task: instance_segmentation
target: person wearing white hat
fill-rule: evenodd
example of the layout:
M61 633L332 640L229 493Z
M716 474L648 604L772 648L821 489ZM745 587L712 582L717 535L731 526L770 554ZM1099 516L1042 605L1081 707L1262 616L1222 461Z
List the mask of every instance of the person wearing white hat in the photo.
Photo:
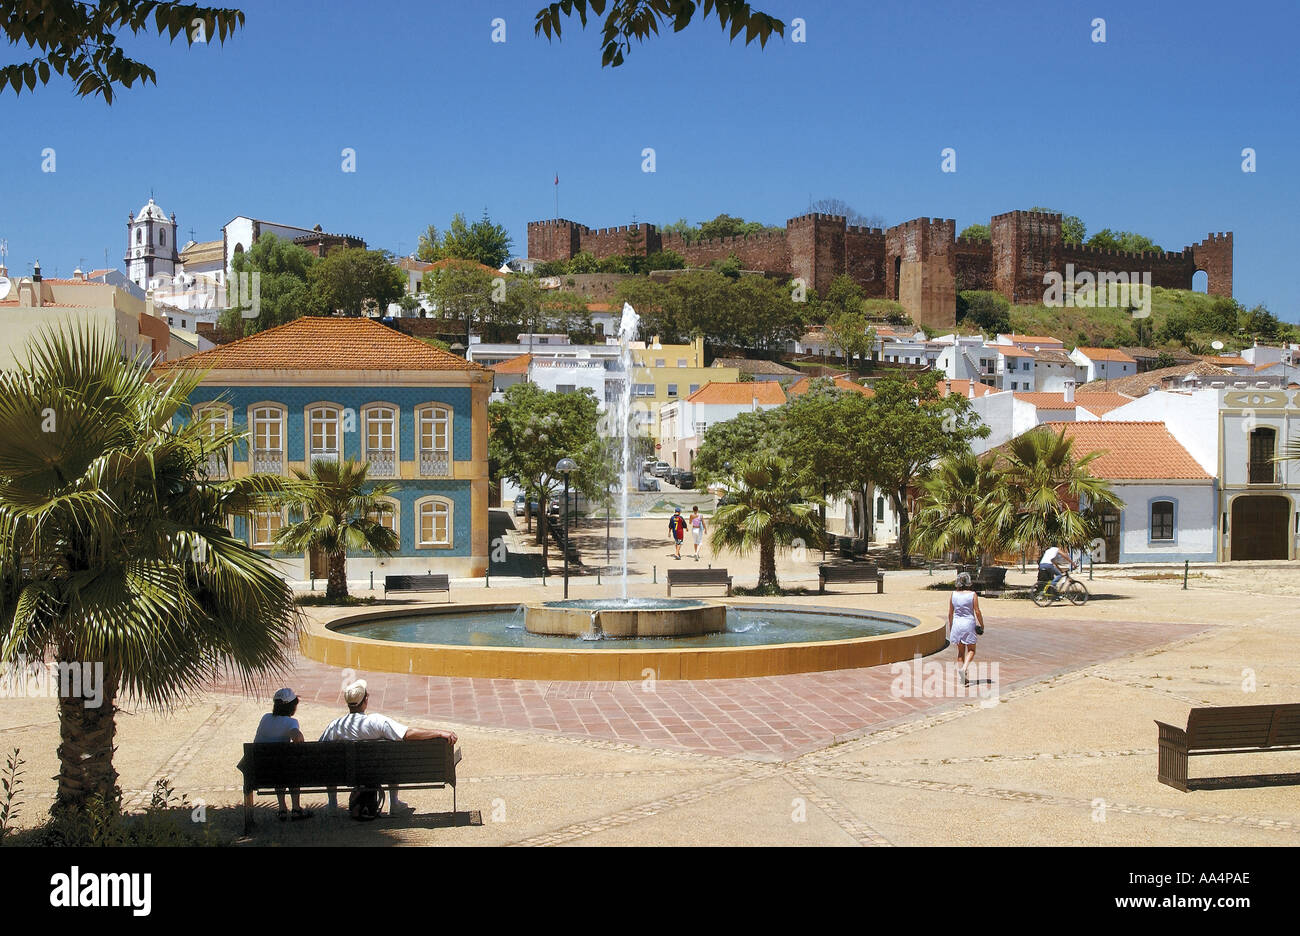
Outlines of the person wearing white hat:
M255 734L254 743L300 743L305 740L295 715L299 699L291 688L282 688L274 693L272 712L263 715ZM294 821L310 818L311 814L300 807L300 791L295 788L289 791L292 799L292 817ZM286 808L286 788L276 787L279 804L279 819L284 822L291 817Z
M367 682L360 678L344 689L344 699L348 706L348 714L337 718L328 725L320 737L321 741L387 740L400 741L445 738L454 746L458 740L456 734L450 730L410 728L385 715L366 712L369 698ZM414 812L412 808L397 799L398 784L391 784L389 788L389 815ZM328 793L330 808L337 809L336 790L330 789Z

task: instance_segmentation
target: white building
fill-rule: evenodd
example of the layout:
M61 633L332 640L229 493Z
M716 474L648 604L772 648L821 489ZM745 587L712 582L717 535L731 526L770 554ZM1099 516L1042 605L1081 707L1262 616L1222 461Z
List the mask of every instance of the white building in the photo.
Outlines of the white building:
M658 414L661 459L674 466L689 469L705 433L710 426L733 419L745 412L754 412L774 408L786 402L786 395L780 384L775 382L754 381L750 382L709 382L687 397L662 404Z
M1129 355L1116 349L1111 349L1079 346L1069 356L1076 364L1084 370L1084 382L1116 379L1132 375L1137 373L1137 362Z
M152 198L133 215L128 215L127 228L127 249L124 259L129 279L143 290L149 288L150 280L157 276L171 276L175 274L179 261L176 238L177 221L174 212L169 218Z

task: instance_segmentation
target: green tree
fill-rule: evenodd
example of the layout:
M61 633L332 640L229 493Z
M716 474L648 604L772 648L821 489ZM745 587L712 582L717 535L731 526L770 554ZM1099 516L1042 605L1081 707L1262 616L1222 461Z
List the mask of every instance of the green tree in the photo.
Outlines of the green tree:
M675 222L658 227L662 235L679 235L689 246L700 239L700 230L698 226L691 224L686 218L681 218Z
M854 528L860 537L869 540L871 492L874 482L872 466L877 439L863 429L874 416L867 394L838 389L829 379L820 378L812 381L809 391L794 398L774 412L781 414L783 433L778 439L779 449L799 467L805 491L825 497L843 497L855 514Z
M332 251L308 270L308 282L317 305L325 310L356 316L368 313L386 315L388 305L401 297L405 291L406 277L392 261L391 255L384 251L355 248L345 248Z
M238 10L202 7L193 4L147 0L103 0L96 4L74 0L44 0L40 4L21 0L0 1L0 21L11 45L41 50L42 54L30 60L0 67L0 91L7 85L20 95L24 84L30 91L49 82L52 71L73 81L80 97L102 96L106 104L112 104L116 88L156 82L155 69L125 55L117 40L123 35L156 32L159 37L167 35L171 41L184 32L186 45L205 44L213 38L222 43L244 24L244 14Z
M589 251L580 251L568 262L567 272L574 275L596 273L600 271L600 261Z
M462 212L455 214L446 232L440 234L435 226L430 225L420 237L417 248L417 258L427 263L445 259L455 259L475 261L493 269L499 269L509 257L512 241L507 231L503 226L493 223L485 210L480 220L468 225Z
M984 242L991 242L991 233L989 225L983 224L972 224L963 229L960 233L958 237L965 239Z
M670 270L685 269L686 265L685 257L673 250L665 250L652 253L644 259L644 271L649 272L660 270Z
M982 332L988 335L1011 332L1010 303L1002 294L993 291L973 290L959 292L957 303L957 315L959 322L978 328Z
M890 498L899 523L900 560L904 568L910 567L910 520L908 506L908 488L927 474L929 466L938 459L968 451L970 439L989 435L988 427L980 425L966 398L955 394L940 398L937 386L942 373L935 371L906 376L892 374L876 382L870 404L870 421L864 427L873 454L868 461L874 481Z
M1063 242L1067 244L1082 244L1086 235L1086 227L1081 219L1077 216L1065 214L1057 210L1040 206L1034 206L1031 211L1050 214L1060 214L1062 218L1061 226Z
M1094 476L1089 466L1103 453L1095 452L1077 458L1064 427L1057 432L1042 426L1013 439L999 450L998 470L1004 479L1006 496L991 505L990 522L1004 534L1011 547L1039 553L1049 545L1060 545L1070 549L1085 547L1101 533L1099 512L1103 507L1118 511L1124 505L1106 480ZM1088 509L1079 510L1085 502Z
M235 254L231 264L232 273L229 284L228 308L220 314L219 323L224 332L237 336L248 335L289 322L303 315L320 314L323 310L309 284L309 273L319 260L316 256L304 248L269 232L260 236L250 249ZM244 312L254 311L250 295L254 285L255 273L258 297L256 317L244 318ZM239 301L235 302L236 285L239 292Z
M351 460L313 459L309 472L294 468L294 473L310 496L306 499L303 519L284 528L277 537L275 547L283 552L296 553L319 550L327 556L328 566L326 601L339 601L348 597L346 566L348 551L363 551L382 556L390 556L400 545L397 534L381 522L381 515L392 508L381 499L393 493L397 486L390 482L372 482L368 480L369 465Z
M74 819L96 803L116 809L120 796L114 764L116 712L123 697L167 711L223 674L238 673L247 685L260 687L289 665L300 623L292 592L271 564L227 529L232 519L269 505L294 487L289 479L256 475L230 479L208 470L244 437L189 419L189 399L201 378L177 368L156 379L122 357L113 337L86 328L69 334L44 332L29 346L29 359L0 374L0 466L0 663L51 658L65 665L102 664L102 704L96 707L69 694L59 699L59 772L53 815Z
M602 459L602 440L598 434L599 403L587 387L575 393L561 393L544 390L531 383L520 383L507 388L502 399L489 403L489 458L498 465L499 477L511 480L528 495L544 506L562 485L563 479L555 476L554 467L561 458L571 457L579 464L579 470L571 477L572 484L590 500L599 500L606 478L604 472L595 468ZM531 530L531 511L526 508L528 526ZM544 562L547 555L544 537Z
M893 300L879 299L865 299L862 304L862 310L872 321L882 321L889 324L900 325L911 325L911 319L899 302Z
M1006 499L1007 492L996 464L997 456L992 453L980 456L965 452L944 458L921 483L922 492L913 523L913 545L923 555L938 559L955 554L962 563L982 564L1009 547L1007 538L993 520L994 506Z
M700 488L712 483L725 483L732 473L730 466L756 461L761 454L782 452L786 444L784 407L744 412L729 420L712 424L707 428L692 463Z
M773 33L784 37L784 23L764 13L752 10L747 0L612 0L560 0L540 9L536 15L535 34L558 39L565 18L577 14L583 28L587 26L588 9L596 16L604 15L608 5L602 31L602 66L616 67L622 65L634 39L639 42L658 35L660 25L670 23L676 33L689 26L698 6L705 19L714 15L732 40L743 31L746 45L757 39L763 48Z
M842 350L847 362L859 357L863 362L872 359L877 335L864 313L859 312L837 311L826 321L826 333L832 344Z
M1103 249L1108 249L1129 252L1147 252L1151 251L1163 253L1163 249L1146 236L1132 232L1118 232L1105 228L1093 235L1087 242L1088 246Z
M743 554L757 549L759 553L758 588L775 590L780 588L775 563L777 549L820 545L822 533L817 510L818 499L805 499L798 477L789 459L773 454L766 454L732 468L734 473L726 480L729 502L716 510L712 519L711 545L716 551Z
M425 273L422 284L440 318L462 321L466 335L472 330L475 321L489 321L496 313L492 299L494 275L474 261L451 261Z

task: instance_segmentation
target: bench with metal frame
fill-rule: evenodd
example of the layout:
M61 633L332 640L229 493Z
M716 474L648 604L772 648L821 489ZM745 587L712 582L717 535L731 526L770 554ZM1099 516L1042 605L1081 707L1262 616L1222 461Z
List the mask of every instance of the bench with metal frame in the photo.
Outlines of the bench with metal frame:
M1300 750L1300 703L1284 704L1192 708L1189 713L1187 728L1178 728L1158 721L1158 781L1185 792L1197 789L1300 784L1300 773L1267 774L1188 779L1188 757L1200 755L1240 754Z

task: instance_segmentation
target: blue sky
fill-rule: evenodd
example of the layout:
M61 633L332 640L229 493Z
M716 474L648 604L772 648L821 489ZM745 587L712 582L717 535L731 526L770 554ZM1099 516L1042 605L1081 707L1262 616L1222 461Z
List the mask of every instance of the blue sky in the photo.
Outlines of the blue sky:
M776 40L765 50L730 43L712 19L635 49L620 69L599 68L599 29L572 30L557 44L532 36L532 20L543 0L361 3L247 0L247 26L224 46L174 47L157 38L124 43L158 69L158 85L124 91L112 106L77 98L59 78L35 95L0 95L6 138L0 161L6 195L0 221L12 273L25 272L37 257L48 275L68 275L78 263L122 267L126 217L153 195L198 241L219 237L221 224L239 214L363 236L373 246L409 253L429 222L444 227L454 212L487 213L510 230L518 255L526 251L526 221L554 216L557 172L561 215L595 227L732 214L776 224L807 209L810 198L837 197L892 224L920 216L956 218L959 229L1004 211L1043 204L1082 216L1089 228L1135 229L1174 251L1215 231L1235 231L1235 294L1248 305L1262 302L1286 320L1300 320L1296 249L1300 132L1296 118L1298 6L1290 2L1179 3L754 0L754 5L787 21L806 20L806 43ZM957 172L939 171L944 147L957 150ZM1241 172L1243 147L1257 150L1257 172ZM1090 41L1095 17L1106 19L1106 44ZM356 150L356 173L340 171L345 146ZM56 172L41 172L42 149L55 150ZM656 172L642 172L643 148L655 148ZM506 43L491 42L496 17L506 21ZM6 46L2 62L27 51Z

